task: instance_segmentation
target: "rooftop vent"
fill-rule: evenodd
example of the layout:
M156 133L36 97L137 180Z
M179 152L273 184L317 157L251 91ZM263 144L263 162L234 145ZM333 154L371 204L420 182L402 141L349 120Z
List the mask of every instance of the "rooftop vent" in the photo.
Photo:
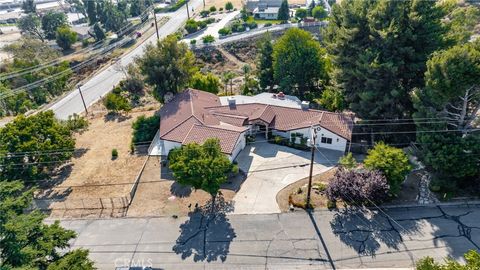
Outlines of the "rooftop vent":
M309 105L311 103L308 101L302 101L301 103L301 107L303 110L307 110L309 109Z
M234 107L236 104L236 100L234 96L229 97L227 98L229 106L232 107Z
M283 100L284 98L285 100L285 94L283 92L279 92L277 96L278 96L278 98Z

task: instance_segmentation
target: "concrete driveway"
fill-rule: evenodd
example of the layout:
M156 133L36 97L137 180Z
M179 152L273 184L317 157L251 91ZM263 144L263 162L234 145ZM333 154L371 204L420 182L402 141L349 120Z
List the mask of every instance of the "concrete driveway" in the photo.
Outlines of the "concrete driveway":
M285 187L309 175L309 168L311 152L298 150L284 146L262 142L248 146L238 155L236 159L241 170L247 173L247 178L234 198L234 210L233 214L256 214L279 213L280 209L276 201L276 194ZM339 158L343 153L338 151L326 150L316 151L313 173L318 174L326 171L336 164Z

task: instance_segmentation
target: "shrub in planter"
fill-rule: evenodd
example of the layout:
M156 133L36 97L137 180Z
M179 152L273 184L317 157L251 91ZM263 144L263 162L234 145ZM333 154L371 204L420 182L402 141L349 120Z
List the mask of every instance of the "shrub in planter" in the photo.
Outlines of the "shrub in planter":
M193 45L195 45L197 41L198 40L193 39L191 41L190 39L190 44Z
M221 28L218 32L221 36L224 36L232 34L232 32L231 28L227 27L223 27L225 28Z
M199 27L197 22L195 20L191 19L186 21L185 29L189 34L193 33L197 31Z
M203 43L207 44L209 43L213 43L215 40L215 38L211 35L207 35L202 38Z
M207 22L205 21L198 21L197 23L199 30L203 29L207 27Z
M213 18L209 18L203 21L207 24L210 24L215 22L215 19Z
M203 17L207 17L209 15L210 11L208 10L203 10L200 12L200 16Z
M209 9L210 12L215 12L217 10L215 6L211 6Z
M390 186L389 186L385 177L379 170L351 170L339 169L335 174L328 186L326 191L326 195L329 200L334 201L341 200L347 203L360 204L368 205L372 202L379 203L387 199L388 197Z
M274 140L273 140L275 144L281 144L283 140L283 137L279 136L274 136Z

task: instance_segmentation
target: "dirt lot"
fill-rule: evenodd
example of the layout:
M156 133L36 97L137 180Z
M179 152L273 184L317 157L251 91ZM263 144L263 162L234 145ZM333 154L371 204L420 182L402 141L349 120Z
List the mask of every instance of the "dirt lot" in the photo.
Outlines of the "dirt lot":
M196 204L200 207L209 203L210 195L202 190L195 191L188 187L182 187L173 180L171 172L167 166L161 166L159 157L150 157L140 179L136 194L127 212L127 216L131 217L148 216L186 216L189 212L194 210ZM223 185L220 191L225 202L230 202L246 176L240 174L230 178L227 183Z
M81 134L76 134L76 148L82 150L76 153L70 164L65 165L56 179L54 186L37 194L37 198L48 202L49 206L55 209L66 208L70 209L77 208L98 208L100 204L116 208L126 203L133 182L147 156L131 155L130 146L132 130L131 126L133 121L140 115L153 115L155 110L140 111L148 108L140 108L126 116L110 117L104 112L98 112L89 119L89 129ZM119 154L117 159L112 159L112 149L117 149Z

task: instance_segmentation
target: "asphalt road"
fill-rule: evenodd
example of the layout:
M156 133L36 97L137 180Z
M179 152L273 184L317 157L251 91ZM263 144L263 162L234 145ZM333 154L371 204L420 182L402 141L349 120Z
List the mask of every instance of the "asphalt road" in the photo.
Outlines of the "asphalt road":
M473 207L459 206L444 206L440 207L391 209L384 212L354 209L335 211L320 211L310 214L301 211L292 213L260 215L230 215L218 214L213 218L206 217L198 212L175 219L170 217L85 220L70 220L62 221L62 225L78 232L78 237L72 246L88 248L99 269L112 269L123 265L140 266L151 266L157 269L338 269L377 268L386 269L411 268L420 257L429 256L439 259L450 256L456 259L461 259L462 254L471 249L479 249L480 241L480 206ZM223 204L225 210L230 206Z
M134 58L143 54L143 51L147 44L155 41L157 37L154 34L139 46L121 58L118 63L103 70L86 82L81 88L87 107L96 102L113 89L114 86L124 78L124 73L115 65L120 65L125 66L132 62ZM60 119L66 119L74 113L80 113L84 111L84 108L78 91L76 89L48 108L54 111L55 115ZM159 28L160 39L161 38L173 33L179 29L187 19L186 5L184 6L177 11L166 15L170 17L169 21ZM201 5L202 0L193 0L189 2L190 11L193 7L195 9Z

